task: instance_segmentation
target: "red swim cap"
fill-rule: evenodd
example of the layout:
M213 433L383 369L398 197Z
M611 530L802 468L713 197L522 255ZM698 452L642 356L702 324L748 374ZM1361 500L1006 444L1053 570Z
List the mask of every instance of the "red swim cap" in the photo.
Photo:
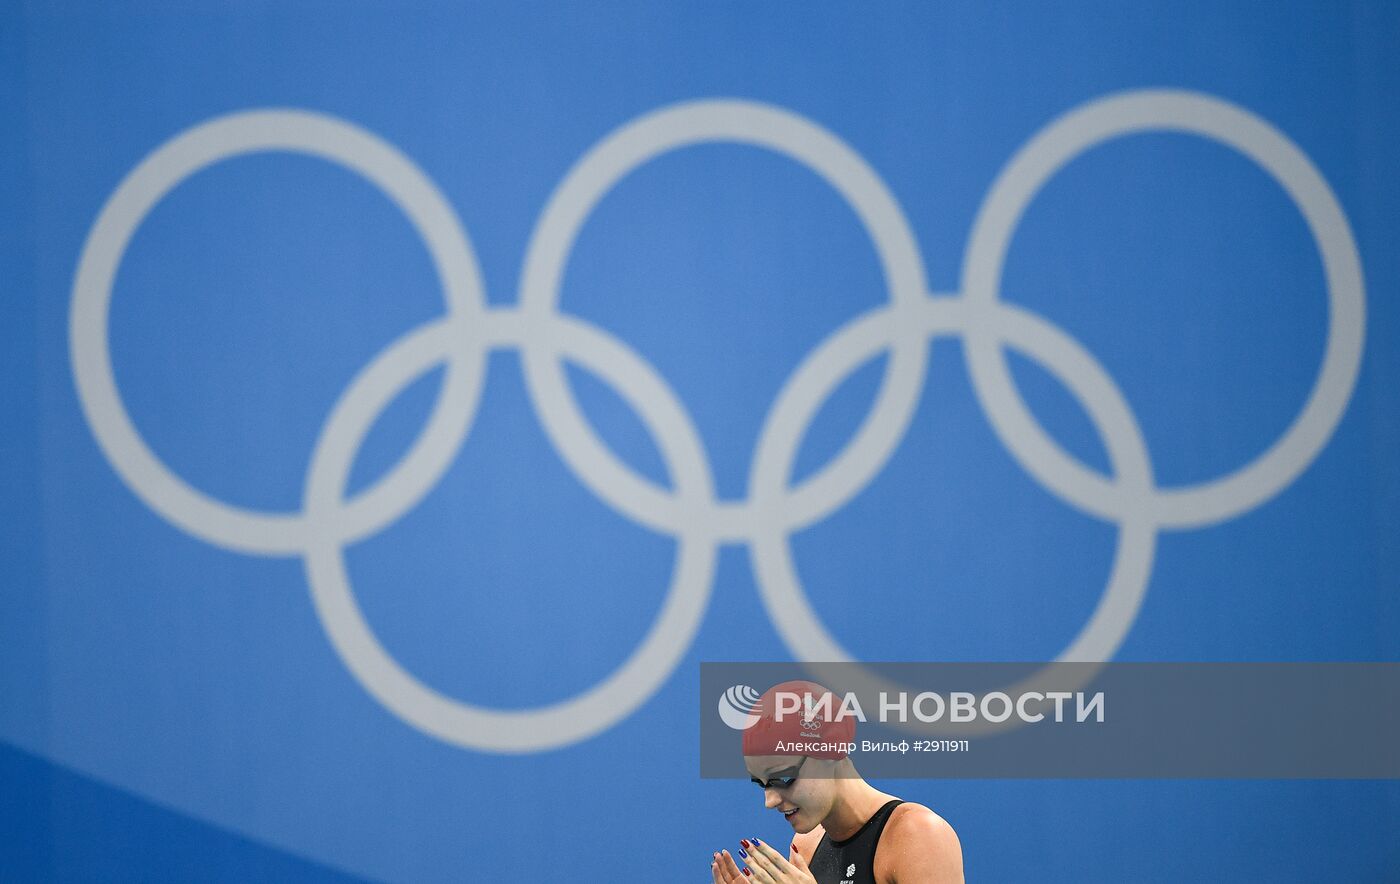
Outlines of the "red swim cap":
M778 684L766 691L752 712L759 720L743 731L742 742L744 756L789 755L834 760L845 758L848 754L843 745L854 741L856 714L852 712L838 718L841 708L841 699L819 684L797 680Z

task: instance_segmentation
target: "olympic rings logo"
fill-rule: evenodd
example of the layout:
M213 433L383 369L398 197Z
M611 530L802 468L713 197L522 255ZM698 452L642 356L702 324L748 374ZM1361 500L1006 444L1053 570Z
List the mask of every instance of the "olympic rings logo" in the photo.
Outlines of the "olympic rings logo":
M852 661L811 608L796 575L788 537L838 510L879 473L903 437L921 392L932 339L961 335L974 390L996 433L1023 469L1064 503L1118 526L1118 545L1108 583L1093 615L1056 661L1106 661L1115 653L1135 618L1147 586L1158 531L1191 529L1231 519L1279 494L1308 466L1330 438L1352 396L1364 342L1365 298L1361 266L1350 226L1332 190L1303 152L1269 123L1223 100L1194 92L1130 91L1092 101L1051 122L1010 159L977 213L956 293L930 293L922 260L902 210L877 173L838 137L790 111L741 99L682 103L644 115L608 135L578 161L552 195L529 242L517 305L488 308L473 248L455 212L427 176L394 147L359 127L322 114L291 110L253 111L218 117L176 135L130 171L103 207L83 247L71 296L70 364L85 417L105 457L131 491L172 525L212 544L256 556L301 556L317 614L344 664L370 694L412 727L461 747L500 752L537 752L582 741L628 716L662 686L689 647L706 609L719 544L747 543L765 607L798 661ZM185 482L156 457L132 423L115 383L107 336L113 280L134 232L164 195L205 166L268 150L327 159L367 178L398 206L425 242L444 293L445 314L394 341L354 378L334 406L314 447L299 512L260 512L215 500ZM1027 205L1064 164L1098 144L1131 134L1166 129L1211 139L1242 153L1272 175L1298 207L1321 253L1330 305L1325 354L1307 400L1283 435L1254 460L1225 476L1191 486L1158 487L1141 429L1119 388L1093 356L1063 330L999 298L1000 271L1011 238ZM548 707L496 711L443 696L402 668L380 644L353 597L343 549L386 528L419 503L449 467L469 431L485 378L486 353L495 347L520 349L530 396L555 450L579 479L617 513L677 539L677 560L664 604L647 637L618 669L583 694ZM685 407L656 370L613 334L558 310L559 285L574 241L593 208L625 175L668 151L712 141L764 147L809 167L847 200L871 236L888 290L888 302L836 330L795 368L764 421L743 500L718 500L704 446ZM565 381L564 360L571 360L613 386L642 419L663 457L672 487L659 487L620 460L590 427ZM1080 401L1109 453L1110 473L1103 475L1073 458L1034 420L1008 373L1007 347L1041 364ZM370 487L347 499L347 474L369 428L400 391L440 364L446 376L426 425L401 461ZM853 436L832 460L796 487L790 483L798 447L820 406L849 373L886 349L890 354L876 400Z

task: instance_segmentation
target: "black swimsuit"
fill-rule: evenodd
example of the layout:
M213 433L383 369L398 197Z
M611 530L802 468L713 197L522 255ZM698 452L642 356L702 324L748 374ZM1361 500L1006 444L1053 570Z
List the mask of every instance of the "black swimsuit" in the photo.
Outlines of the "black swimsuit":
M879 840L893 809L903 802L897 799L886 803L853 835L846 840L838 841L825 834L809 862L810 871L818 884L875 884L874 871L874 859Z

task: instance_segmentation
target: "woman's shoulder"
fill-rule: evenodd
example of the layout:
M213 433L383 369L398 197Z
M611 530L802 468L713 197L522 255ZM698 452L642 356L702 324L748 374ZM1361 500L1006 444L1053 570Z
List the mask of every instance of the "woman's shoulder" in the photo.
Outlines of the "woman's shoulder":
M882 835L877 856L877 879L887 880L918 871L920 880L962 881L962 854L960 842L954 829L946 820L926 806L912 802L904 802L894 808ZM879 871L886 871L886 876L880 876Z
M887 831L901 828L912 831L921 831L927 829L952 832L952 826L938 814L924 805L908 801L903 801L892 810L886 827Z

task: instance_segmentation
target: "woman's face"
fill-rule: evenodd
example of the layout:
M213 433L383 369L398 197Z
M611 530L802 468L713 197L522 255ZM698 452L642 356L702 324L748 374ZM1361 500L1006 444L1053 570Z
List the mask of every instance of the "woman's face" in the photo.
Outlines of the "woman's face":
M804 756L747 756L745 761L752 780L764 790L765 807L779 811L798 833L808 833L825 818L830 810L833 781L825 767L832 763Z

